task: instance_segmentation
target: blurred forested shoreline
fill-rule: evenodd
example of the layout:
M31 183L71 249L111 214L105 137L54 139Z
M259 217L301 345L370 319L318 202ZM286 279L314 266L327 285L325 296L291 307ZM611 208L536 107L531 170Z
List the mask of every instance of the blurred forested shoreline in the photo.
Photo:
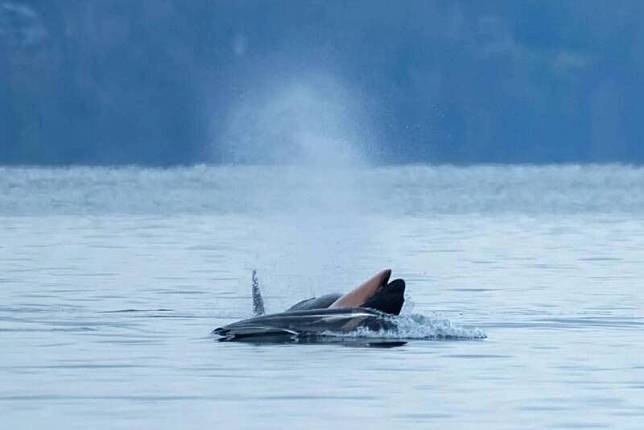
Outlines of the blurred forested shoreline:
M250 97L260 76L272 83L314 73L328 74L350 87L368 124L380 162L484 163L644 162L644 1L594 0L445 1L147 0L0 0L0 164L121 164L166 165L225 162L224 129L231 107Z

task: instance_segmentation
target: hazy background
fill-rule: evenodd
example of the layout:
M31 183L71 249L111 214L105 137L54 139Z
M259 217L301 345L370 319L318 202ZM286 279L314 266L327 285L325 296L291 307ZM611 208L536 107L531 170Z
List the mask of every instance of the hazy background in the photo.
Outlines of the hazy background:
M7 428L89 429L192 428L448 428L523 429L600 428L641 429L644 418L643 316L644 126L644 1L548 0L397 1L159 0L0 0L0 370L0 417ZM245 345L215 342L211 329L252 315L251 272L257 269L268 312L278 312L307 297L348 290L385 266L407 282L407 305L394 338L431 338L445 333L486 333L486 341L430 342L415 340L398 349L343 348L331 345Z
M644 1L393 1L88 0L0 0L0 164L129 164L158 165L230 162L265 162L319 156L310 148L323 147L335 160L356 160L348 148L361 147L358 152L377 162L500 163L605 162L644 162L643 132L644 68Z

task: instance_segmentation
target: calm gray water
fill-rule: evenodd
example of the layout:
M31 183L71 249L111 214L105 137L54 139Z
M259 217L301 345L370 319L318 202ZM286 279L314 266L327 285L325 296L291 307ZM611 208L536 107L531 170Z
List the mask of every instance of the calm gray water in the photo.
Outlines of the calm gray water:
M642 428L644 417L644 169L620 166L510 167L441 167L413 166L352 171L317 171L300 168L202 166L172 170L80 168L68 169L0 168L0 410L2 428L118 429L159 428L492 428ZM385 266L408 282L407 323L402 335L413 339L403 346L389 349L363 347L354 343L311 345L260 345L217 342L210 332L213 328L251 315L250 270L258 269L268 311L278 311L309 295L347 290ZM463 337L457 341L423 340L417 338L447 333Z

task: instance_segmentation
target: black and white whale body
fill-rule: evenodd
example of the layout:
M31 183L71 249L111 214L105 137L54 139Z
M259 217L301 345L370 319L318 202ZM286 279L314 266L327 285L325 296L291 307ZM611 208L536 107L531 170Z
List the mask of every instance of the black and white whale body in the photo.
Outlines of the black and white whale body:
M213 333L222 336L221 340L301 339L309 339L323 336L329 333L348 333L361 328L373 331L390 330L396 328L391 316L399 314L404 302L405 283L401 278L388 282L392 271L388 269L380 272L355 289L345 294L330 294L320 297L307 299L297 303L284 312L262 316L264 307L255 273L253 273L253 307L257 317L243 320L215 329Z
M223 336L225 340L237 340L250 337L314 337L323 335L327 333L347 333L359 328L363 328L375 331L393 328L393 323L387 319L387 314L368 308L355 308L333 309L319 309L290 311L262 316L248 319L237 322L215 329L213 333Z

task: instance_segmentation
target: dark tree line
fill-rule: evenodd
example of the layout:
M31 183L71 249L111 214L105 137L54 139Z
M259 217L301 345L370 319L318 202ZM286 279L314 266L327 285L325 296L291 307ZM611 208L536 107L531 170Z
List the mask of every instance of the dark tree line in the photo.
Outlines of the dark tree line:
M257 76L292 76L300 70L320 69L332 72L355 88L377 136L381 160L466 163L485 162L644 162L644 83L644 2L599 0L571 1L391 1L137 0L0 0L0 164L139 164L164 165L224 161L220 131L230 107L245 97Z

